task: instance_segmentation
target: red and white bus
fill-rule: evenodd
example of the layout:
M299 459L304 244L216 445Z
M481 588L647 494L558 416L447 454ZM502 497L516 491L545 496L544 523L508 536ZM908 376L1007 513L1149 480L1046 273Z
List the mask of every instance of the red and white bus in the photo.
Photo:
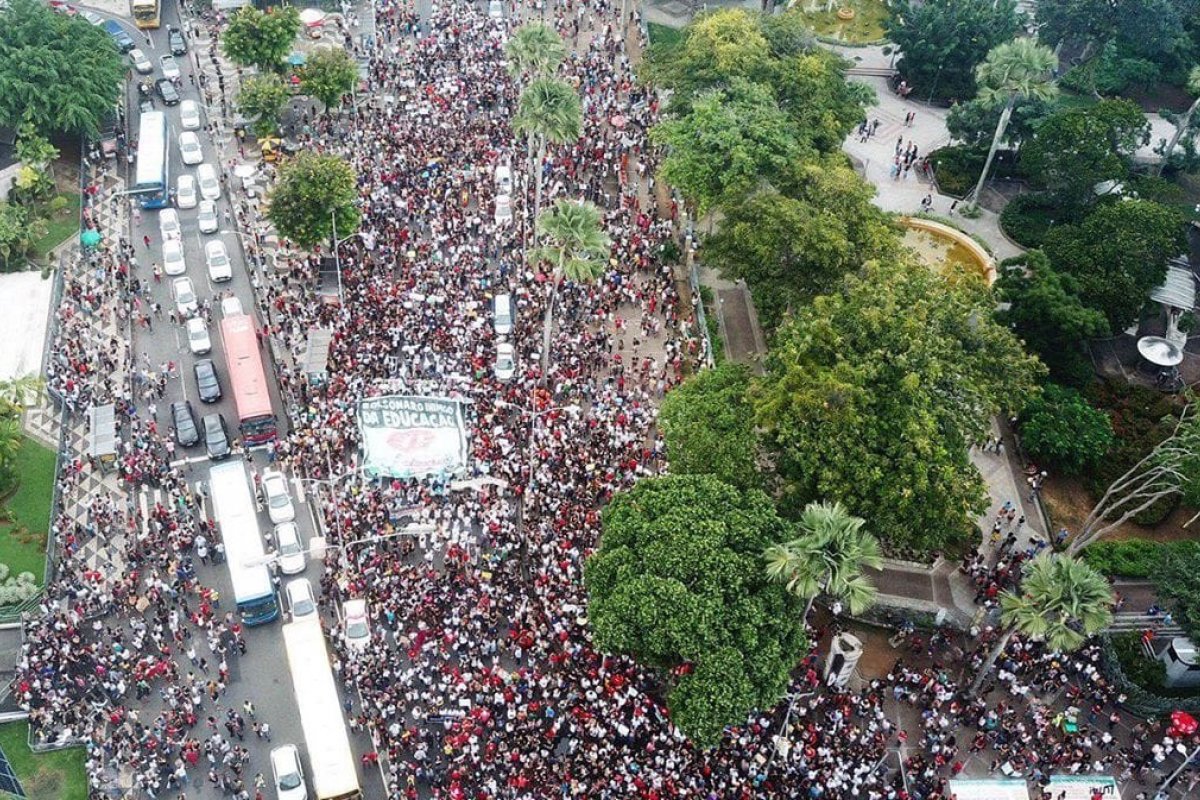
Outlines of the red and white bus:
M251 316L244 314L223 317L220 327L230 383L236 406L242 440L248 446L263 445L277 438L276 420L272 408L255 326Z

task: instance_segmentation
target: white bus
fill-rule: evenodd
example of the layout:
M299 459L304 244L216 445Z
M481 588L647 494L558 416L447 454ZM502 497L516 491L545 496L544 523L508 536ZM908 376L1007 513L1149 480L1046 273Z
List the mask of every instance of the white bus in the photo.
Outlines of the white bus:
M234 460L211 467L209 474L209 491L213 506L215 519L221 534L237 609L243 622L249 626L273 622L279 615L279 605L271 574L266 562L263 542L260 532L256 507L249 485L246 471L242 460Z
M361 800L362 795L358 777L356 761L351 746L329 659L323 630L318 621L309 620L285 624L283 628L284 640L294 691L311 766L311 777L316 800Z
M141 207L147 209L161 209L169 204L169 155L168 126L166 113L158 111L146 111L141 114L137 147L137 156L135 180L132 192L139 196Z

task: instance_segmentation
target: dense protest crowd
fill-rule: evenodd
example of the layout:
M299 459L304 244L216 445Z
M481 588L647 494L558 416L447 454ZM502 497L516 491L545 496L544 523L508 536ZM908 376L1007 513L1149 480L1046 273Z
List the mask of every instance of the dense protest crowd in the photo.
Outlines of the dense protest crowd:
M825 687L815 654L798 666L788 700L754 714L712 751L696 750L671 726L657 679L629 660L595 651L588 636L582 568L600 533L599 509L613 493L667 467L654 426L657 400L702 359L701 343L690 334L690 305L660 253L674 233L673 212L656 201L646 132L658 113L655 99L636 83L614 6L561 0L545 10L573 50L561 71L583 96L585 125L580 142L554 150L544 172L547 199L584 197L601 206L613 249L607 271L593 284L554 286L547 267L521 260L523 227L494 220L494 167L503 163L524 174L524 145L509 128L520 84L505 73L503 45L513 26L464 1L437 4L424 22L404 3L379 0L369 82L372 94L396 97L399 104L314 120L304 145L350 159L360 176L363 234L343 244L344 294L340 306L313 300L316 260L297 259L278 284L258 286L270 333L298 359L309 328L333 328L328 383L314 388L287 362L277 366L296 426L271 455L285 468L333 481L323 496L324 525L339 541L375 540L328 553L321 588L326 602L366 597L374 635L365 652L354 653L334 634L335 670L346 683L351 729L368 732L391 798L536 797L942 799L973 754L1001 774L1106 773L1152 785L1174 749L1197 744L1170 737L1160 723L1133 721L1099 671L1095 646L1064 658L1015 637L981 692L972 695L958 679L984 658L998 633L984 623L960 649L955 635L939 632L883 677L854 692ZM76 414L97 402L115 402L122 441L115 468L124 486L153 485L165 495L143 518L117 494L73 492L93 464L69 460L59 477L65 496L88 507L86 525L62 515L51 528L62 560L36 619L29 620L16 690L40 741L87 739L92 786L109 785L120 770L145 797L184 796L203 781L234 797L252 798L262 785L243 767L256 740L270 740L269 713L229 689L229 662L248 647L241 625L197 575L220 559L220 537L179 468L152 406L174 364L144 364L125 343L94 334L98 314L134 319L145 302L133 249L118 240L68 276L48 380ZM456 492L444 481L367 481L345 469L359 443L353 408L360 398L394 391L469 399L473 468L506 485ZM1017 550L1015 533L989 553L963 559L985 609L1016 582L1028 552ZM511 383L495 379L490 298L505 289L514 295L518 371ZM540 322L557 290L549 375L540 375ZM93 541L103 542L111 570L91 570L77 554ZM410 521L437 532L379 539Z

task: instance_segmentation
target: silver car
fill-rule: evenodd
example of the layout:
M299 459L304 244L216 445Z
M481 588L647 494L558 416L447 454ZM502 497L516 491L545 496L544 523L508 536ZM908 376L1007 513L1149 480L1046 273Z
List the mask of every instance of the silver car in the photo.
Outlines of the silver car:
M160 67L162 72L165 77L171 80L178 80L181 76L180 70L174 57L170 55L162 55L159 60Z
M179 147L183 164L191 166L201 164L204 158L203 151L197 134L192 131L184 131L179 136Z
M171 238L164 241L162 246L163 264L163 271L170 276L184 275L186 268L182 239Z
M174 208L164 208L159 213L158 218L160 230L163 240L181 237L181 231L178 213Z
M172 294L175 300L177 312L184 317L190 317L198 312L198 300L191 280L186 277L179 277L172 280Z
M206 234L216 233L219 228L219 220L216 203L210 200L204 200L199 203L199 209L197 218L200 232Z

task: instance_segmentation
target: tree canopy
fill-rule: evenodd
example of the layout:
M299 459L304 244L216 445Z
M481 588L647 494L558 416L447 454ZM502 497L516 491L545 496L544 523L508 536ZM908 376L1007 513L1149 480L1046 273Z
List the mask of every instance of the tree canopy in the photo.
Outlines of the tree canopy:
M345 238L356 231L362 218L355 202L357 198L357 178L352 167L339 157L303 151L282 166L277 183L269 198L268 217L281 235L305 249L312 249L320 244L329 244L335 229L339 238Z
M1200 547L1166 549L1166 558L1159 564L1152 577L1157 593L1173 610L1181 627L1195 640L1200 640Z
M606 652L625 654L661 671L672 682L667 702L674 724L701 748L717 744L726 726L743 723L751 710L773 706L786 690L789 672L806 650L800 600L766 578L761 555L768 546L791 538L789 528L776 514L768 497L757 489L742 493L711 476L672 475L641 480L630 490L617 495L603 513L603 531L597 552L587 560L584 576L589 598L589 622L597 645Z
M1022 443L1032 458L1068 475L1078 475L1099 462L1106 454L1115 441L1111 422L1107 414L1091 406L1083 396L1073 389L1055 384L1049 384L1043 387L1042 393L1027 404L1021 414Z
M265 136L277 133L279 126L279 116L290 95L289 88L279 76L270 72L245 78L234 101L238 111L251 121L256 136Z
M1013 400L1030 396L1041 368L1011 332L992 321L993 296L979 281L949 283L926 267L898 259L885 265L873 262L846 277L839 291L818 297L778 329L765 376L752 392L757 422L777 450L779 474L788 482L788 508L826 497L839 498L853 514L864 518L886 547L934 550L973 531L975 515L985 507L983 480L969 460L966 443L982 441L991 416Z
M681 384L664 398L659 415L659 424L663 428L671 474L710 474L741 490L763 485L756 464L756 440L752 407L748 400L749 372L743 365L726 362L712 369L704 370Z
M281 6L262 13L249 5L239 9L231 18L221 38L222 47L226 55L243 66L256 66L263 70L278 71L292 49L300 26L299 11L296 6Z
M30 122L43 136L58 132L94 135L99 132L102 121L112 112L122 89L126 67L107 33L78 16L54 13L46 5L35 0L11 0L0 16L0 108L0 125L16 128Z
M316 51L312 54L300 72L302 92L319 99L329 112L339 106L344 96L352 92L359 80L358 67L347 51L341 48Z

